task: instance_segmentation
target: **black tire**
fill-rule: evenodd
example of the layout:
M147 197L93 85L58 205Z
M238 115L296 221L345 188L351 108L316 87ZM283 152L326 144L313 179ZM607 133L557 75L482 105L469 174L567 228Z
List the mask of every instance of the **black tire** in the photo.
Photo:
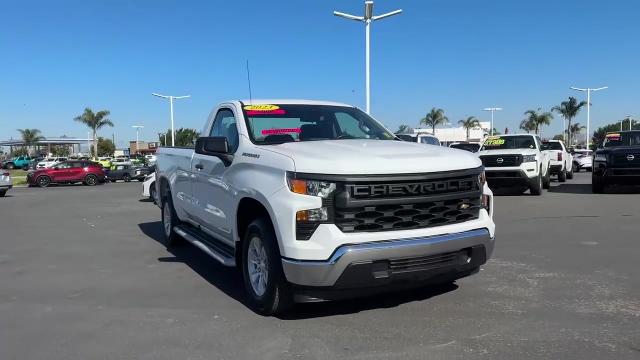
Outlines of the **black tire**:
M550 189L550 185L551 181L550 176L551 178L550 170L548 167L547 171L546 176L543 177L542 185L543 189Z
M567 179L573 179L574 177L573 166L570 171L567 172Z
M42 188L48 187L51 183L51 178L43 175L44 176L39 176L36 180L37 185Z
M27 171L29 170L29 166L27 165L28 166L24 166L22 169L22 170Z
M90 174L84 177L83 183L88 186L94 186L98 184L99 182L98 177L92 174Z
M15 169L15 165L13 163L9 163L7 164L6 165L6 169L10 170Z
M6 194L7 190L6 189L4 190L0 190L0 197L4 197Z
M592 192L598 194L603 193L605 189L606 183L602 177L600 176L592 175Z
M167 247L172 247L178 245L185 241L174 231L174 227L181 223L175 212L172 202L171 194L167 193L165 198L163 199L161 209L161 216L163 229L164 241L164 245Z
M531 195L540 196L542 193L543 182L542 175L540 172L539 174L534 182L535 183L530 184L529 190L530 190Z
M567 178L567 174L568 176L566 169L562 169L558 174L558 182L566 182Z
M156 202L156 194L155 183L153 183L150 185L149 194L150 194L149 197L151 201L155 204Z
M118 180L115 179L111 179L109 180L114 183Z
M577 163L573 163L572 172L576 173L580 172L580 167Z
M124 183L125 182L130 182L131 180L131 179L130 175L125 173L123 176Z
M242 271L245 289L247 293L250 305L258 313L268 316L282 313L287 311L293 305L293 300L290 287L285 278L281 263L281 258L277 241L270 221L264 218L258 218L251 223L247 228L243 241L242 252ZM266 258L266 262L261 262L262 265L249 262L251 248L256 240L263 247ZM257 272L262 273L266 270L267 275L263 285L264 289L261 294L255 290L250 277L250 271L255 275L255 271L250 268L261 268L262 270Z

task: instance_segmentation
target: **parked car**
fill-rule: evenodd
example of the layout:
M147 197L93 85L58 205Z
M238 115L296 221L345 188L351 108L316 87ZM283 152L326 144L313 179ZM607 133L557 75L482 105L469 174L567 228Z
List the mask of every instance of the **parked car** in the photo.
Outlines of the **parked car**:
M91 186L104 182L106 178L102 166L97 163L89 161L73 160L68 160L57 164L49 168L38 169L32 172L27 172L27 181L30 186L35 186L46 187L53 183L78 183L82 182L86 185Z
M417 142L422 144L435 145L440 146L441 144L439 140L436 136L429 134L418 134L417 137Z
M602 193L609 184L625 184L640 185L640 130L633 130L631 131L623 131L606 134L602 147L596 150L593 159L592 182L592 191L595 193Z
M457 142L459 143L454 143L449 146L451 148L459 149L468 151L474 153L478 152L480 150L481 144L476 143L462 142Z
M117 157L113 159L112 158L111 164L112 162L111 168L118 165L133 165L133 163L130 159L129 157Z
M157 159L156 155L150 154L146 155L145 156L146 161L149 166L155 165Z
M156 181L165 241L168 246L185 239L225 266L239 266L250 305L263 314L283 312L292 301L319 301L386 291L397 285L418 287L434 283L447 282L476 273L492 254L495 226L492 217L492 193L486 185L481 161L473 154L437 146L428 146L400 141L381 124L359 109L345 104L303 100L275 100L265 103L234 101L224 103L214 109L194 149L159 148Z
M6 169L23 169L28 170L29 166L30 163L33 158L29 156L19 156L5 162L4 161L3 167Z
M153 172L145 178L143 182L143 186L142 195L143 196L148 198L155 203L158 204L157 198L156 195L157 194L156 187L156 183L155 185L156 179L155 172Z
M36 167L37 169L53 167L52 166L60 162L68 160L66 157L50 157L44 159L37 163Z
M550 169L551 175L557 175L558 181L560 182L564 182L568 179L573 179L573 157L567 150L564 144L561 140L549 140L543 142L543 148L545 153L548 153L550 161Z
M132 165L114 165L112 169L105 171L107 177L111 182L115 182L119 180L123 180L125 182L129 182L133 180L143 181L146 176L150 173L150 169Z
M6 195L7 191L11 189L13 186L11 175L8 171L0 171L0 197L4 197Z
M478 154L485 168L488 183L491 188L502 187L516 188L523 192L528 189L532 195L541 195L543 190L550 188L550 163L549 154L542 150L542 143L538 135L526 134L508 134L510 135L491 136L486 139Z
M593 152L590 150L582 150L580 151L576 150L573 154L573 173L578 172L583 169L587 171L592 171L593 157Z

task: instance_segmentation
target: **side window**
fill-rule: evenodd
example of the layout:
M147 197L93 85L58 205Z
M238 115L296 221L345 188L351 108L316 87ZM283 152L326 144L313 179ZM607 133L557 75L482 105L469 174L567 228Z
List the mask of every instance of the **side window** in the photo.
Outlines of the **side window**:
M71 168L71 164L67 162L64 162L59 164L56 166L60 169L66 169Z
M234 113L229 109L221 109L217 113L212 127L209 136L217 136L226 137L229 145L230 152L233 153L237 150L239 143L239 137L237 128L236 119Z

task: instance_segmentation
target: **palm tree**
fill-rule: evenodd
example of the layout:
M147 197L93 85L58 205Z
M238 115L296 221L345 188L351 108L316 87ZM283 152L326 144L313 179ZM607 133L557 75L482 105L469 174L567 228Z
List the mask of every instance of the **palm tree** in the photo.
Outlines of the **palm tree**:
M585 101L578 102L576 98L570 96L567 101L563 101L560 105L554 106L551 110L559 113L562 117L568 121L567 131L568 133L568 144L571 145L571 120L578 114L580 110L583 106L587 105L587 102Z
M98 151L97 130L103 127L108 126L113 127L114 125L111 120L107 118L110 114L110 111L106 110L99 111L95 113L89 108L85 108L84 113L81 115L74 118L74 120L80 122L84 124L92 130L93 136L93 145L94 149L93 153L95 158L97 158Z
M550 125L550 121L553 119L553 115L549 112L540 112L542 111L541 107L536 110L528 110L523 114L527 115L526 121L532 125L533 125L533 129L538 136L539 132L542 125ZM521 127L522 129L522 122Z
M577 122L573 124L572 124L569 130L571 134L579 134L582 130L586 129L586 127Z
M526 131L528 133L535 130L535 124L531 119L527 118L525 119L523 119L520 123L519 128Z
M41 136L41 131L38 129L17 129L20 133L25 146L27 149L29 154L32 146L34 146L41 140L45 137Z
M478 128L480 125L479 120L473 116L471 116L466 119L459 120L458 123L459 124L466 130L466 140L469 141L470 135L470 130L473 129Z
M444 124L448 122L448 118L444 114L444 110L439 108L438 109L434 107L431 110L424 118L420 120L420 124L423 124L432 127L432 134L435 135L435 129L437 125Z

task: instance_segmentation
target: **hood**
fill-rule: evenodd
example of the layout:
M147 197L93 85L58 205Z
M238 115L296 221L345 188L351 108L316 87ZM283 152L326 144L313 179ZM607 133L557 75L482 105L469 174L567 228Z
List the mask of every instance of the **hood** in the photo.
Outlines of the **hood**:
M538 153L537 149L501 149L499 150L486 150L480 151L477 153L479 156L486 155L534 155Z
M400 141L351 139L349 140L329 140L285 143L277 145L271 145L269 150L279 153L293 159L296 172L325 174L356 175L439 172L481 167L482 163L476 155L467 151L437 146Z

